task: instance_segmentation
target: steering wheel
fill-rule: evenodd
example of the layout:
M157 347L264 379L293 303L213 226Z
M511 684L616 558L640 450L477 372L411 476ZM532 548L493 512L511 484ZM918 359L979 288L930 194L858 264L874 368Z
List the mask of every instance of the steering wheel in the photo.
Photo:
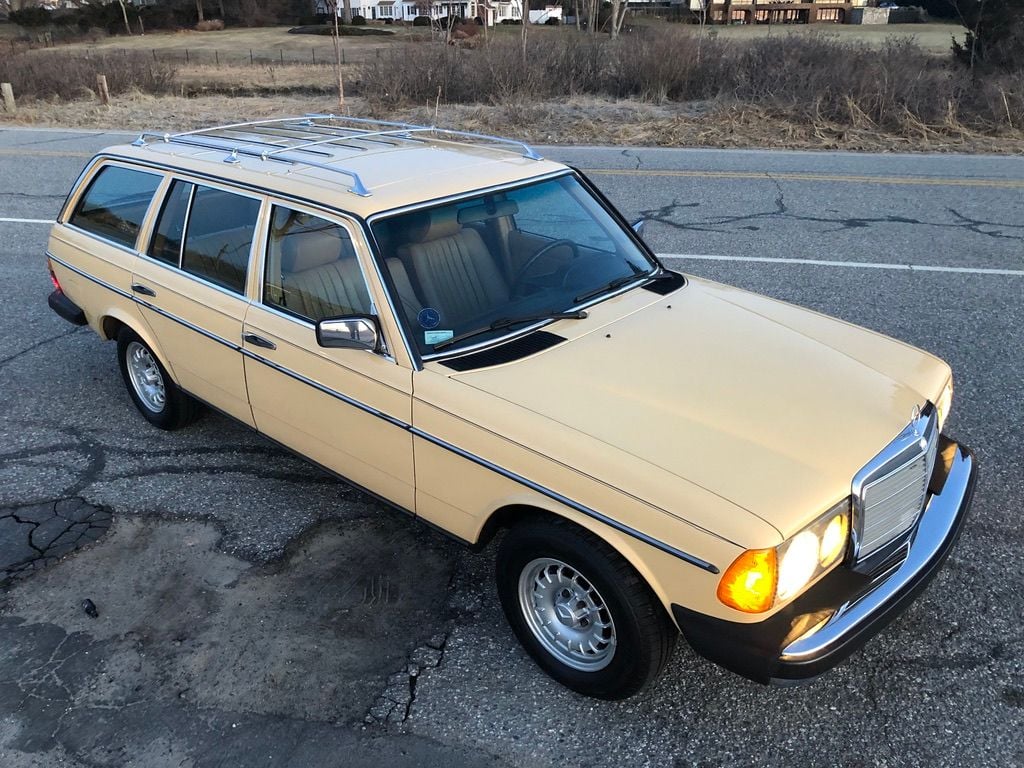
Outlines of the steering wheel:
M528 275L531 268L546 255L551 251L557 248L566 247L570 249L572 253L572 259L578 258L578 250L576 245L573 241L566 239L559 239L546 244L530 257L519 271L513 280L510 292L510 296L518 296Z

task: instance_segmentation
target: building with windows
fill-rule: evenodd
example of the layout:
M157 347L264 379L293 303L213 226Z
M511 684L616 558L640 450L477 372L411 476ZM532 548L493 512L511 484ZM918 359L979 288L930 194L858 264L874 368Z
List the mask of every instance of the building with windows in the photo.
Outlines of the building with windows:
M522 0L458 0L351 0L351 10L353 15L359 15L370 21L401 21L410 22L418 16L428 16L434 20L439 21L452 17L463 19L479 18L491 26L510 20L518 21L522 19ZM323 0L317 0L317 14L330 14L330 6ZM337 7L338 16L342 16L345 8L339 0Z

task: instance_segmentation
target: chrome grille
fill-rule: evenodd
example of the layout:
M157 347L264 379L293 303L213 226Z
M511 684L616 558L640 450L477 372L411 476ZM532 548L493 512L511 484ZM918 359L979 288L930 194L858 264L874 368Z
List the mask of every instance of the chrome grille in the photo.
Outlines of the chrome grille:
M924 413L907 427L896 439L859 473L854 485L857 539L857 560L862 561L910 529L916 522L924 507L938 443L938 430L933 408Z

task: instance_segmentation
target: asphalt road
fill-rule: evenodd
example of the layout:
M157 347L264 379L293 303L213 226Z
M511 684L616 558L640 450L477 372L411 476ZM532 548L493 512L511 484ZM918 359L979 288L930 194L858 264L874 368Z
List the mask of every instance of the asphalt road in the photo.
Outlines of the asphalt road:
M136 416L119 380L112 347L66 324L47 310L43 224L11 221L52 218L88 155L122 136L8 129L0 135L0 561L33 540L40 568L22 568L0 595L0 766L408 765L949 766L1024 765L1024 528L1021 523L1024 336L1024 158L698 150L547 148L546 153L585 169L625 214L649 217L648 241L681 269L827 312L930 349L952 363L957 389L948 430L976 451L983 475L963 538L941 575L905 616L838 669L808 685L788 689L760 688L700 660L681 643L665 677L645 695L617 704L578 698L546 679L518 647L500 614L491 584L491 553L470 554L276 449L241 427L213 414L178 434L157 433Z

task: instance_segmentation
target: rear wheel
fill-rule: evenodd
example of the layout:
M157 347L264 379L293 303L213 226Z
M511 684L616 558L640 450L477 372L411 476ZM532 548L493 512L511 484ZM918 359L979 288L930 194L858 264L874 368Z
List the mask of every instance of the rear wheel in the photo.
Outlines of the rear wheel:
M123 327L118 335L117 342L119 366L129 394L141 414L152 424L162 429L171 430L184 426L195 419L198 409L196 401L180 390L171 379L157 357L145 342L131 329Z
M620 699L636 694L658 677L667 662L678 634L668 619L660 602L630 564L598 537L564 520L539 518L515 526L501 542L495 567L499 597L508 621L521 643L542 669L559 682L580 693L604 699Z

